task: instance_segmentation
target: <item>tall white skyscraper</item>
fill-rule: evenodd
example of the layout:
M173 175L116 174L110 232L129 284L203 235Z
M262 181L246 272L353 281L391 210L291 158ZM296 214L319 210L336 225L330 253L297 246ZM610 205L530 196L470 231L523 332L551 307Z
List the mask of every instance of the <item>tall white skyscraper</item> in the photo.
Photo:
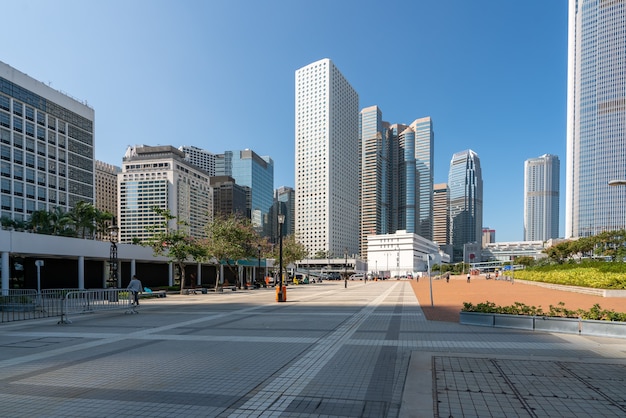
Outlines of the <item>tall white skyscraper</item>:
M532 158L525 161L524 169L525 173L524 180L524 241L545 241L552 238L559 238L559 183L560 163L558 157L554 155L546 154L536 158Z
M359 125L359 98L356 92L330 59L322 59L297 70L295 74L295 160L296 235L312 257L321 251L340 258L346 250L349 255L357 254L359 249L359 212L360 148L358 135Z
M610 180L626 178L626 30L626 2L622 0L569 0L567 132L566 187L566 214L565 237L591 236L603 231L626 228L626 186L613 188L607 185Z

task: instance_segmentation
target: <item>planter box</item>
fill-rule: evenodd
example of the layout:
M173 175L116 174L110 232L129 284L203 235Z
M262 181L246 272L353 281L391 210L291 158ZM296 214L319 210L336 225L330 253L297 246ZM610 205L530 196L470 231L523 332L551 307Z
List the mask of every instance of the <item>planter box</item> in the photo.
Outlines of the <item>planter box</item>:
M535 330L539 331L552 332L557 332L575 334L580 334L580 323L579 319L575 318L546 317L535 317Z
M626 322L609 321L591 320L582 320L582 330L581 335L592 336L600 336L609 337L626 338Z
M486 313L460 311L460 324L469 325L497 327L561 333L578 334L588 336L595 336L619 338L626 339L626 322L594 320L580 320L575 318L543 317Z
M498 314L494 314L494 327L515 328L515 329L534 330L534 317L526 315L518 315Z
M461 311L460 314L460 324L470 325L487 326L494 327L494 318L495 314L488 313L470 312L465 312Z

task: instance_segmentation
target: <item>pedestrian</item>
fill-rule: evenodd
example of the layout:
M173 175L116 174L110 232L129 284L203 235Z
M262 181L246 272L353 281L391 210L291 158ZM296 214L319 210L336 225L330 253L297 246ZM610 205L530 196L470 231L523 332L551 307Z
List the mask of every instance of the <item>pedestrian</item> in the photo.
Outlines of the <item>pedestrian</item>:
M470 272L468 272L467 277L467 283L470 283L471 276Z
M449 283L450 278L450 274L448 271L446 274L446 283Z
M143 289L141 281L138 279L136 275L133 275L133 276L127 288L131 293L132 291L133 299L133 303L138 306L139 306L139 302L138 300L139 294Z

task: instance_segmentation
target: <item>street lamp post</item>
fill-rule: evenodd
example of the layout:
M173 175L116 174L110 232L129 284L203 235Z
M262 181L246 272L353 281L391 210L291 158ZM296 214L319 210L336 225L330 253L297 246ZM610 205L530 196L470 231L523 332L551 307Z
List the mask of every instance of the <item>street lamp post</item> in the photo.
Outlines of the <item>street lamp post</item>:
M260 274L261 270L261 247L260 243L257 247L258 253L258 268L255 277L256 284L260 286L261 280L260 282L259 278L256 276Z
M348 248L344 249L344 255L345 259L344 268L344 288L347 288L347 249Z
M278 214L279 232L279 287L277 290L277 302L283 302L285 301L283 285L283 226L285 218L285 214Z
M118 232L119 228L117 226L115 222L115 218L113 218L111 226L107 228L109 232L111 246L110 246L109 269L109 287L117 287L118 283L118 255L116 241L117 243Z

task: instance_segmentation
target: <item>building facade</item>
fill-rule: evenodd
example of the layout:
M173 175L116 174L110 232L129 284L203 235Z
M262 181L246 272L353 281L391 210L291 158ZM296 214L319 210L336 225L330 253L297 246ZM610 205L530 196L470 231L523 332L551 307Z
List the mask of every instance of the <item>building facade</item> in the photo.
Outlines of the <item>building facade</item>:
M361 146L361 169L360 250L363 257L367 254L367 236L373 234L386 234L401 230L416 233L429 240L433 239L433 149L434 134L430 117L417 119L409 125L397 124L392 125L382 120L382 111L376 106L371 106L360 110L359 134Z
M215 163L215 154L200 148L193 146L180 146L178 149L186 154L184 159L207 172L211 176L216 176Z
M322 252L328 255L338 256L347 251L351 256L359 251L359 214L360 148L358 135L359 103L358 94L330 59L322 59L297 70L295 74L295 174L296 214L295 225L297 238L313 256Z
M110 213L114 215L117 213L118 194L117 191L117 175L121 172L121 168L98 160L95 160L95 182L96 186L95 201L95 207L101 211Z
M16 221L27 221L35 210L49 211L57 207L66 212L80 202L95 203L94 164L94 124L95 114L93 109L51 88L0 61L0 216Z
M434 184L433 193L433 240L440 245L445 245L450 244L450 237L449 196L449 190L446 183Z
M228 216L232 214L249 218L247 200L248 192L247 187L238 185L232 177L226 176L214 176L210 178L210 184L213 195L213 212L214 216Z
M464 260L464 245L470 243L482 243L483 185L479 156L473 150L466 150L454 154L451 160L448 181L448 185L450 192L450 204L451 240L453 248L452 261L456 262Z
M273 201L274 164L272 159L268 156L260 156L251 150L247 149L238 151L228 151L215 156L215 176L231 176L239 186L247 187L249 215L253 225L263 236L269 236L269 214Z
M482 245L483 249L487 244L495 243L496 241L496 232L495 230L488 227L484 227L482 233Z
M145 241L153 236L153 232L146 229L148 227L160 227L163 219L154 212L153 207L169 210L172 215L186 222L189 235L200 238L206 236L205 227L213 218L213 203L209 177L207 173L186 161L183 152L171 146L144 146L128 147L123 160L122 172L118 174L118 184L119 202L117 216L119 224L120 242ZM181 226L172 221L168 227L176 229Z
M559 237L559 216L560 164L558 156L546 154L539 157L526 160L524 166L524 241L543 241Z
M565 238L595 235L603 231L626 228L626 187L611 188L607 184L612 180L622 180L626 178L626 62L624 51L626 40L626 5L625 1L569 0L568 50L567 144L566 171L566 185Z
M382 111L376 106L371 106L361 110L359 117L359 135L361 146L360 220L360 233L359 252L364 258L367 253L367 235L387 234L390 226L390 215L389 170L388 155L389 151L388 136L388 124L382 120Z
M414 121L410 126L415 133L415 162L418 175L418 203L417 210L418 224L415 232L428 240L433 240L433 209L434 163L434 129L431 117L424 117Z

